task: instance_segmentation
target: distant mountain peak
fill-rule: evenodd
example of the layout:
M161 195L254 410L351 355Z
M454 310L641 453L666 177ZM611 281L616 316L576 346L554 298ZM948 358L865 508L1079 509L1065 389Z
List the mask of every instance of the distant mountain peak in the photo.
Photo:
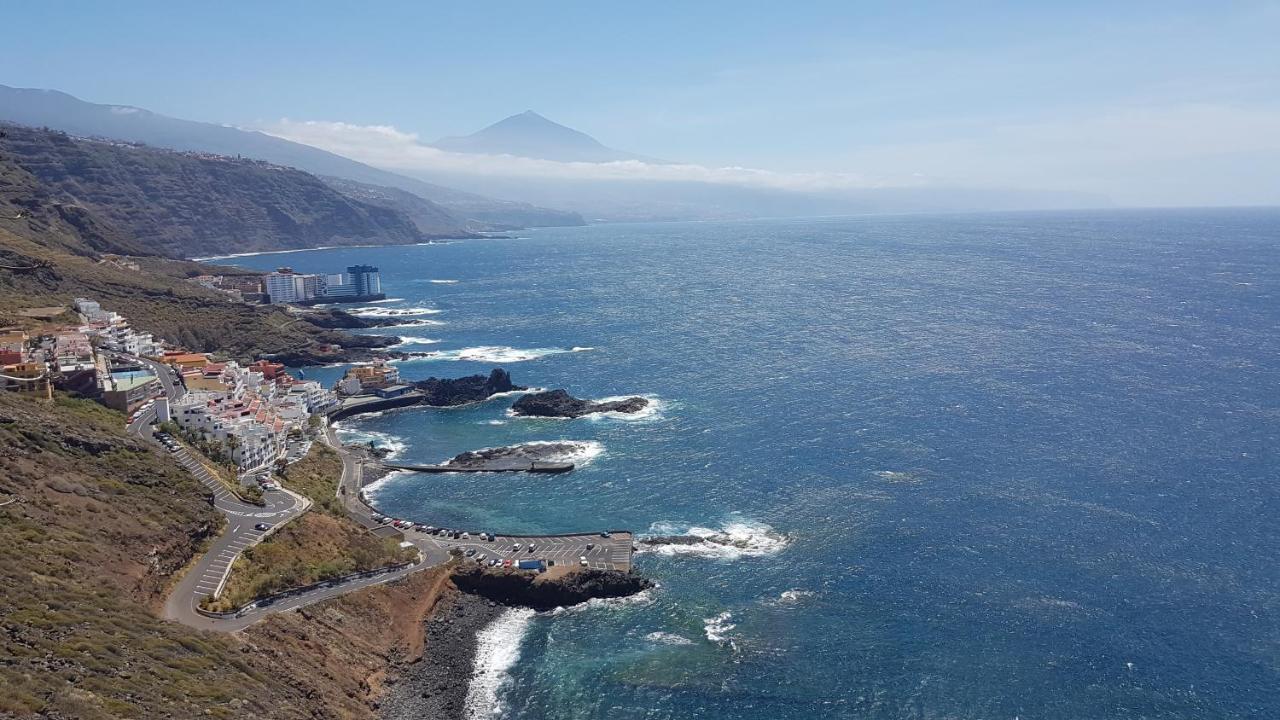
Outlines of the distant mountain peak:
M467 136L443 138L434 143L434 147L454 152L497 155L502 154L565 162L606 162L624 160L644 159L639 156L605 146L590 135L553 121L530 109L503 119Z

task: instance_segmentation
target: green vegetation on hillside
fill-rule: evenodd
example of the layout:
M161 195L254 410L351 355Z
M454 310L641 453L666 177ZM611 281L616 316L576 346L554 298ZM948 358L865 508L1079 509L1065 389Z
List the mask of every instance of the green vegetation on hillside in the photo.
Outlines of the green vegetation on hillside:
M316 442L306 457L289 467L284 480L287 487L310 498L314 504L312 511L292 521L260 543L245 551L234 564L222 596L205 604L206 609L221 611L239 608L255 599L285 590L304 586L356 572L370 570L413 559L418 554L414 548L401 548L397 540L377 536L348 518L334 495L343 469L338 453L325 444Z
M331 515L345 517L345 512L336 495L343 468L341 456L331 447L321 442L314 442L305 458L286 467L280 478L283 485L313 501L315 507Z
M94 403L59 396L55 401L33 401L0 392L0 498L15 500L0 508L0 657L0 716L82 718L139 717L241 717L247 714L304 715L280 711L280 706L303 699L298 691L276 686L232 638L207 635L158 619L149 609L157 606L172 574L184 566L205 538L218 531L222 519L211 509L199 484L165 457L125 435L120 416Z

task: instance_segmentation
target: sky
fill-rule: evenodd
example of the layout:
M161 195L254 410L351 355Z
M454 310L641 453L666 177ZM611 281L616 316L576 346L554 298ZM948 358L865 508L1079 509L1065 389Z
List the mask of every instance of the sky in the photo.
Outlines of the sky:
M90 101L134 105L178 117L254 127L370 158L396 152L389 139L431 163L421 144L442 136L466 134L527 108L590 134L611 147L683 163L694 172L879 186L920 185L1029 188L1104 193L1122 205L1280 205L1280 2L873 2L517 3L331 2L115 3L51 2L15 3L5 11L7 29L0 47L0 84L59 89Z

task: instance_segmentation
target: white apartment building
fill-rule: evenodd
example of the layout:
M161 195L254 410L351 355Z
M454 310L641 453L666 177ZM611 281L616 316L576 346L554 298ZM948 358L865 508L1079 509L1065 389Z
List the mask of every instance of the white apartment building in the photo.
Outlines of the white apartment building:
M316 381L300 381L293 384L289 390L290 395L297 396L302 399L309 414L322 412L337 404L337 398L335 393Z

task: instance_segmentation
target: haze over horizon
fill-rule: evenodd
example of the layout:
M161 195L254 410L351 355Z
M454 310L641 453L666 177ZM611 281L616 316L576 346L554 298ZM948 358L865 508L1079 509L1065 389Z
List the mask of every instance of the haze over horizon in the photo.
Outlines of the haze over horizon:
M1280 205L1280 56L1270 47L1280 30L1280 3L1241 1L1211 8L1193 3L1075 4L1068 8L1025 7L1011 2L960 11L938 2L905 9L885 4L852 8L829 2L800 12L759 5L714 3L682 8L603 8L579 2L553 14L535 7L437 8L399 2L362 16L336 4L170 10L152 2L116 8L76 4L73 24L66 4L20 8L8 14L19 28L0 49L1 84L62 90L92 102L133 105L169 115L257 129L398 172L585 182L611 180L683 182L811 192L885 188L1006 189L1101 195L1118 205ZM441 138L465 136L526 109L588 135L626 157L568 161L431 147ZM125 69L147 66L145 79Z

